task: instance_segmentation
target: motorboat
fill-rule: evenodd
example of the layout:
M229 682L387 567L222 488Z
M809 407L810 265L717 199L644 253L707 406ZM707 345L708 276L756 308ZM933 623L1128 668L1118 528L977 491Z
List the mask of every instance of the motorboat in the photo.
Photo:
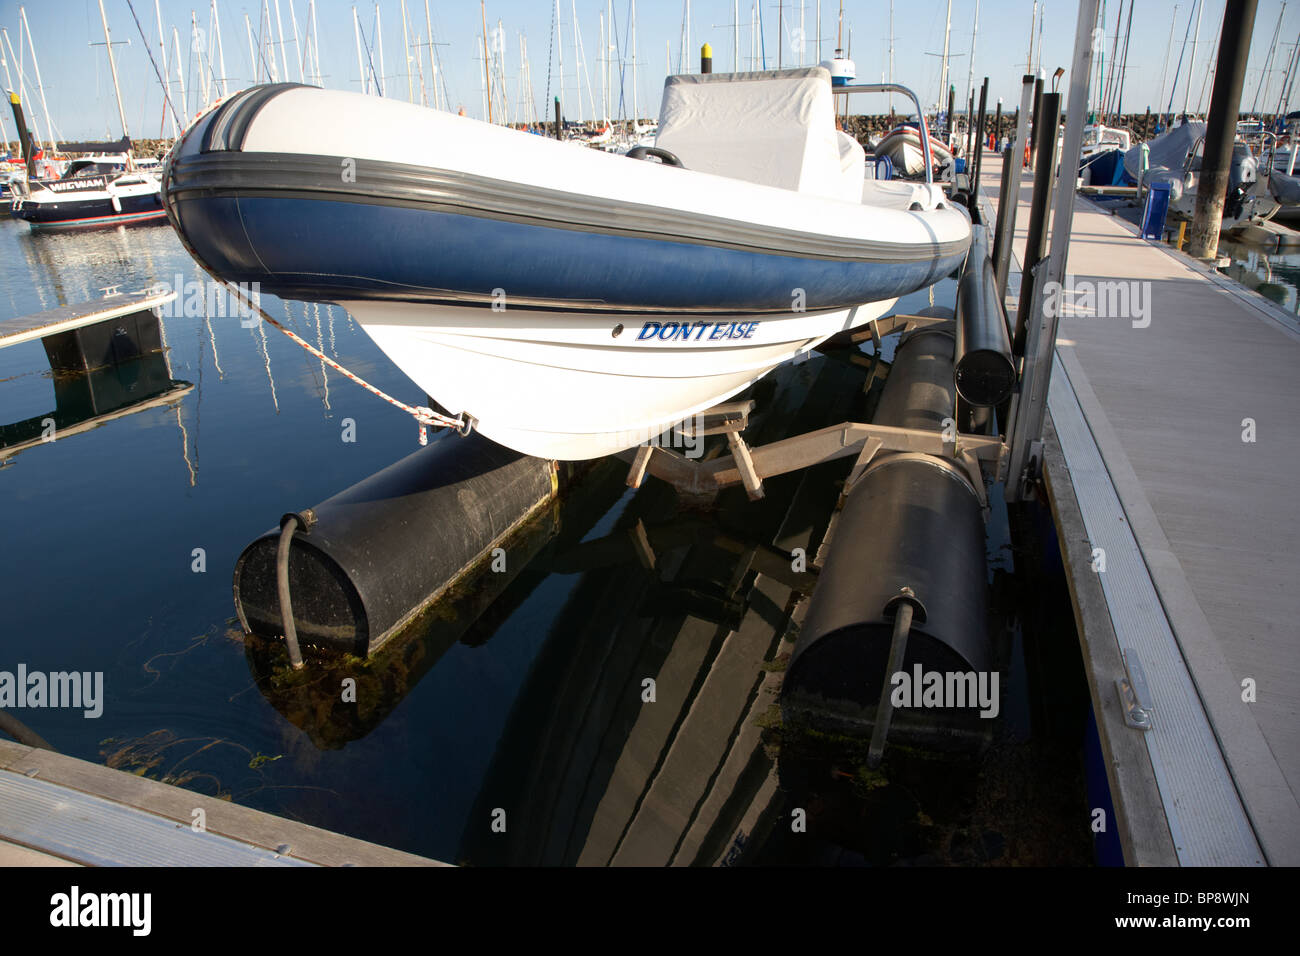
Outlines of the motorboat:
M32 179L11 185L13 196L11 214L37 228L79 227L163 219L166 215L162 206L159 168L136 168L129 152L84 156L72 161L58 179Z
M863 147L836 128L830 74L822 67L752 73L671 76L666 79L655 145L621 157L394 100L293 84L263 85L235 93L195 119L170 153L162 175L166 213L192 256L219 281L253 284L282 298L335 303L348 310L393 362L446 411L467 417L484 436L528 454L557 459L588 459L634 447L741 391L780 364L807 352L832 335L882 317L900 296L929 286L961 266L972 236L969 216L934 184L866 180Z

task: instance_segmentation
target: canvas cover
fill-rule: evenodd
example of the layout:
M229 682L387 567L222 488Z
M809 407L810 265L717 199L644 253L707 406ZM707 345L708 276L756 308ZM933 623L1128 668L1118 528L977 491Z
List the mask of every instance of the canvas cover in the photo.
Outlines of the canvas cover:
M835 198L844 198L861 193L863 157L861 147L844 143L837 131L829 71L822 67L726 74L696 74L669 76L665 82L656 145L677 155L687 168L760 184ZM856 172L856 186L850 181Z
M1162 135L1149 141L1149 173L1146 182L1156 182L1171 178L1181 178L1186 158L1206 132L1206 123L1193 121L1175 127ZM1136 183L1141 173L1141 144L1125 152L1124 163L1125 172Z

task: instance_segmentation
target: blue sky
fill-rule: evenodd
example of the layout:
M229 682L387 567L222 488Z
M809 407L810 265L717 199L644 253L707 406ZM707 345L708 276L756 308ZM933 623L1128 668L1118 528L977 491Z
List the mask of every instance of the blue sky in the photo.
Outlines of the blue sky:
M117 134L117 119L97 0L0 0L0 24L7 32L15 57L4 48L13 85L17 85L20 7L25 5L52 124L63 139ZM515 118L519 118L520 34L526 38L536 112L544 111L547 88L554 96L559 79L552 34L555 0L487 0L486 11L490 37L500 21L508 98ZM482 12L474 0L428 0L434 36L452 109L462 104L470 116L481 116ZM989 75L992 97L1014 104L1027 53L1034 0L982 0L974 63L976 80ZM111 28L129 130L136 139L168 133L160 87L127 0L103 0ZM946 0L897 0L894 5L894 75L931 103L937 96L942 45ZM655 114L669 56L675 71L681 43L684 1L642 0L636 4L638 101L643 115ZM316 10L324 86L341 89L360 89L353 21L354 5L377 67L375 1L316 0ZM1125 109L1138 111L1156 102L1176 4L1162 0L1139 0L1134 11L1124 98ZM887 65L890 0L849 0L844 5L845 34L862 80L879 80ZM575 116L573 11L575 7L594 103L600 109L600 14L608 8L603 0L560 0L565 60L565 115ZM244 15L257 35L262 0L217 0L229 89L250 85L254 77ZM733 0L693 0L688 60L695 63L700 42L712 42L717 71L732 69ZM172 27L176 28L186 63L191 112L195 106L194 61L190 54L191 10L204 33L210 30L210 0L160 0L161 14L170 52ZM400 0L379 0L386 94L407 98ZM1075 4L1057 0L1045 4L1042 65L1048 72L1068 62L1074 39ZM953 0L950 73L961 100L966 86L976 0ZM1243 103L1251 106L1282 6L1281 0L1260 0ZM1224 0L1205 0L1193 73L1192 103L1205 87ZM1300 1L1288 5L1273 66L1269 110L1274 106L1288 55L1300 32ZM307 0L278 0L289 60L302 52L290 39L293 8L301 35L307 27ZM769 68L777 64L778 2L762 0L763 49ZM160 61L154 0L131 0L156 61ZM798 63L794 37L800 4L785 0L783 63ZM1194 0L1178 2L1168 74L1172 78ZM749 63L754 0L739 0L742 69ZM822 56L833 50L838 1L824 0L822 7ZM815 61L817 3L804 2L805 62ZM409 39L425 38L425 0L406 0ZM614 0L619 48L631 56L627 33L630 0ZM1107 61L1120 0L1106 0ZM31 58L24 38L22 60L29 91L35 92ZM623 79L624 115L631 115L631 68ZM28 107L44 130L44 107L29 96ZM269 19L277 40L275 0L267 0ZM173 97L179 97L174 64L169 71ZM591 113L584 80L581 114ZM866 98L855 109L875 111ZM11 116L5 115L7 131L13 137Z

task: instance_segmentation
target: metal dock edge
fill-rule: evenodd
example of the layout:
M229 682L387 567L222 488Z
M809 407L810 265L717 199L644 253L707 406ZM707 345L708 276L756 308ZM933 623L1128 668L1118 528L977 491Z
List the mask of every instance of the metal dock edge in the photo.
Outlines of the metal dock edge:
M70 757L0 740L0 866L60 865L121 866L432 866L445 864L356 839ZM193 830L196 809L203 811L204 830Z

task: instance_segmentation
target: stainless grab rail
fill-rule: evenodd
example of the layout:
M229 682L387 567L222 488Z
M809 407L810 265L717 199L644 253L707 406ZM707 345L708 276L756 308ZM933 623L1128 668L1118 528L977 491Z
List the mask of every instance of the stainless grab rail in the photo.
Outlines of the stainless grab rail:
M933 164L927 125L921 103L916 93L909 88L896 83L880 83L878 84L848 84L831 87L834 94L856 92L879 93L894 93L909 97L915 105L920 127L919 134L921 140L925 164L926 184L933 184Z

